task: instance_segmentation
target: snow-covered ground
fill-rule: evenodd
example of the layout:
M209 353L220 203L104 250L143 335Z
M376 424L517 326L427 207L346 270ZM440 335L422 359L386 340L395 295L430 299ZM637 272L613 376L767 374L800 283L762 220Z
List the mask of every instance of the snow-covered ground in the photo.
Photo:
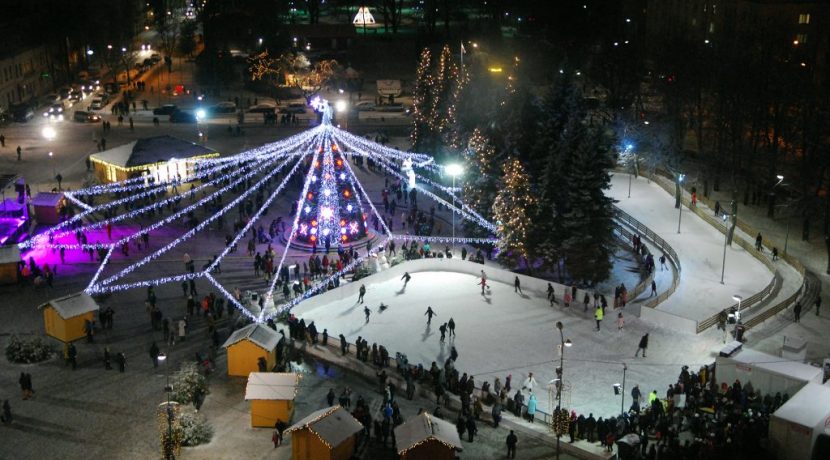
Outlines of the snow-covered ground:
M668 242L677 253L681 264L681 283L673 295L658 306L658 310L698 321L708 318L734 303L733 294L746 298L762 290L773 279L773 274L761 263L735 243L726 249L726 265L724 284L720 284L723 259L724 235L684 207L681 220L681 234L677 233L678 211L674 206L674 198L659 186L641 177L631 181L631 198L628 198L629 175L624 174L614 174L609 195L618 200L617 206L632 215Z
M314 320L319 330L326 328L334 340L342 332L351 343L359 336L387 347L392 355L396 352L406 353L411 363L421 362L427 368L433 360L441 364L449 355L451 346L455 346L459 354L457 368L475 376L478 383L498 377L504 382L506 375L512 374L515 389L531 371L540 385L535 390L542 410L548 410L548 382L553 379L559 362L557 321L563 321L565 337L575 344L566 350L564 369L566 388L562 404L581 412L607 416L619 411L620 399L613 394L612 384L622 382L622 362L627 363L626 387L639 383L643 391L655 389L662 393L668 385L675 382L683 364L695 367L712 362L720 343L716 336L684 336L677 333L652 329L633 316L624 313L626 322L623 331L616 330L616 314L609 309L600 332L596 331L591 311L584 313L581 306L572 305L568 312L558 307L551 308L541 292L525 292L524 296L515 293L512 285L489 281L492 287L490 295L481 296L477 278L471 275L451 272L417 272L404 291L402 281L394 280L372 283L372 277L365 280L367 285L366 304L371 310L370 320L366 324L363 306L356 303L356 297L343 301L335 301L310 308L301 304L292 311L307 322ZM438 327L451 318L455 319L457 337L441 345ZM648 358L633 358L640 336L651 333ZM431 305L438 315L429 327L425 315L426 307ZM390 307L381 313L377 310L381 302Z

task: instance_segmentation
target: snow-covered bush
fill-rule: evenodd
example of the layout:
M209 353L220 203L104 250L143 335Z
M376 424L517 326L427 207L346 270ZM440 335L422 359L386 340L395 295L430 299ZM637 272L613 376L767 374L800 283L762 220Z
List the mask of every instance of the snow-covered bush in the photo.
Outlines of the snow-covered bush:
M17 335L12 335L6 347L5 352L8 361L15 363L34 363L43 361L49 358L53 352L53 346L40 337L36 337L29 339L20 339Z
M194 446L207 443L211 441L214 431L212 427L206 418L197 413L183 412L180 417L179 421L181 433L180 437L182 446Z
M207 379L199 371L196 363L191 362L182 365L182 368L171 377L171 384L172 390L171 395L171 399L182 404L190 404L195 402L196 395L200 390L202 395L208 395L209 391Z

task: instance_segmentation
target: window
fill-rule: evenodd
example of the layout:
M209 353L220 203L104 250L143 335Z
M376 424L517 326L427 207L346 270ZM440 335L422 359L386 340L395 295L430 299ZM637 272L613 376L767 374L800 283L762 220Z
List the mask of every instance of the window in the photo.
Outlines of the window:
M805 25L810 23L810 14L808 13L801 13L803 14L799 14L798 23L799 24L805 24Z
M802 34L797 34L797 35L796 39L799 44L806 44L807 42L808 35L807 34L801 33Z

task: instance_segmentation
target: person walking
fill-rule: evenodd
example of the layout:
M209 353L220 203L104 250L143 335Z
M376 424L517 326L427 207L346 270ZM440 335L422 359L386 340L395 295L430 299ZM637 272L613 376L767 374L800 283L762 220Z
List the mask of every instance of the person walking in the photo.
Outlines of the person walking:
M657 286L655 280L652 280L651 283L651 293L649 297L658 295L657 294Z
M602 319L603 321L604 314L603 310L601 306L598 306L595 311L596 329L596 331L600 331L600 326Z
M437 316L437 313L434 312L434 310L432 310L431 306L428 306L428 308L426 312L425 313L426 316L428 316L428 320L427 324L430 325L433 316Z
M158 368L158 362L160 353L160 349L159 348L155 342L153 342L149 350L149 354L153 362L154 368Z
M119 369L119 372L124 373L125 371L126 358L123 352L119 352L116 356L116 361L118 365Z
M757 251L763 252L762 250L762 246L763 238L761 233L759 232L756 237L755 243L755 247Z
M16 149L17 159L17 161L21 161L22 150L21 146L18 145Z
M368 307L364 307L365 321L368 324L370 318L370 314L371 312Z
M802 306L799 300L795 305L793 310L794 314L794 322L799 324L800 320L800 315L802 310Z
M68 360L72 367L72 370L75 370L77 365L77 350L74 344L70 344L68 348Z
M339 336L340 340L340 344L341 352L342 355L346 355L348 352L348 343L346 340L345 336L341 333Z
M636 352L635 353L635 357L638 357L640 351L642 350L644 359L646 356L646 350L647 352L649 334L647 332L646 334L642 336L639 342L638 348Z
M516 458L516 448L518 441L517 437L512 429L506 439L507 451L507 458Z
M474 437L477 433L477 426L475 422L475 418L471 415L469 415L466 422L466 426L468 437L468 442L474 442Z
M622 312L619 312L617 318L617 322L618 330L619 330L623 329L625 321Z
M364 302L364 298L366 291L366 287L362 283L359 289L359 294L358 303L362 303L361 304Z
M521 289L521 285L520 280L518 276L515 276L514 283L514 292L516 292L522 295L523 295L523 293Z
M455 337L455 327L456 325L452 316L447 324L449 332L450 337Z

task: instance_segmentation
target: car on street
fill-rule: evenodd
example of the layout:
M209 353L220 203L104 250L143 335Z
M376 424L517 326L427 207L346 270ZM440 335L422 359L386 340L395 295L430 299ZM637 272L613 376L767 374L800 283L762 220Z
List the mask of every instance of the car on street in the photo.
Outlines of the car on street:
M368 101L362 101L357 103L354 107L356 111L375 111L376 109L376 105L374 102Z
M73 114L73 119L75 122L86 123L91 123L98 122L102 119L100 116L94 113L85 111L75 111Z
M231 101L224 101L216 104L208 108L208 113L236 113L236 104Z
M276 106L269 104L260 104L252 106L248 109L248 113L269 113L273 114L276 110Z
M192 112L179 110L177 110L170 114L169 122L174 123L196 123L197 119L196 115Z
M177 111L178 107L174 104L166 104L153 109L153 115L170 115Z
M69 100L73 103L75 103L83 99L83 94L81 90L75 89L70 93Z
M95 81L87 80L82 80L79 84L80 88L83 93L90 94L100 90L100 80L93 80Z
M34 117L34 111L29 105L25 104L18 104L10 107L9 111L13 120L16 122L26 122Z
M63 120L64 105L61 103L56 103L48 106L43 113L43 117L56 120Z
M59 103L61 99L59 95L52 93L51 94L47 94L41 97L41 103L45 105L51 105L49 104Z
M100 93L94 95L91 103L88 110L102 110L109 102L109 96L105 93Z

